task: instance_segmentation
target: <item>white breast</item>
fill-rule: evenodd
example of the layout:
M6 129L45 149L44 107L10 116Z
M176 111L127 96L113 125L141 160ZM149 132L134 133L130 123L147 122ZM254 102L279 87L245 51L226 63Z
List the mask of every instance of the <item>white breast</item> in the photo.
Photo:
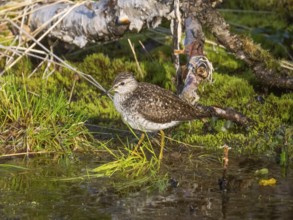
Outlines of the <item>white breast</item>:
M162 130L167 128L172 127L181 122L178 121L174 121L167 123L161 124L163 123L158 123L152 122L145 120L143 116L138 113L137 111L122 105L122 104L127 98L127 96L120 95L115 93L114 98L114 103L116 110L120 113L122 117L124 122L129 124L133 129L139 130L147 132L152 132Z

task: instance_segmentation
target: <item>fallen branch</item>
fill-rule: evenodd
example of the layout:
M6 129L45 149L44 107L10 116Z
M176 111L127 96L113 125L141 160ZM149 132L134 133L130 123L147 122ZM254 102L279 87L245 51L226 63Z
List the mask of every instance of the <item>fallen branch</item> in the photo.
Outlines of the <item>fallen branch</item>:
M247 63L252 69L255 74L255 76L259 79L260 83L271 86L288 89L293 89L293 74L287 69L281 68L279 63L266 51L257 45L254 44L251 40L246 38L242 38L235 34L232 34L229 29L229 25L225 21L223 17L206 1L200 0L196 0L194 5L189 5L190 0L186 2L187 6L191 11L195 13L201 24L208 28L222 45L224 45L228 50L232 52L240 59Z
M205 106L199 103L196 103L195 106L197 108L210 113L210 116L212 116L228 120L232 121L236 123L245 127L251 124L252 120L248 118L242 114L230 108L223 109L223 108L212 106Z

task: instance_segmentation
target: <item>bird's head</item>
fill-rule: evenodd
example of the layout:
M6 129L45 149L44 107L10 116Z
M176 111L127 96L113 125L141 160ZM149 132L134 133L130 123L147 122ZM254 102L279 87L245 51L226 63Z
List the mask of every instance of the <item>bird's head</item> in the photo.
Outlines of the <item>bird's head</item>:
M134 77L131 73L126 72L122 72L117 75L114 81L110 90L108 91L114 91L115 93L122 94L126 94L133 91L137 88L138 84L137 80Z

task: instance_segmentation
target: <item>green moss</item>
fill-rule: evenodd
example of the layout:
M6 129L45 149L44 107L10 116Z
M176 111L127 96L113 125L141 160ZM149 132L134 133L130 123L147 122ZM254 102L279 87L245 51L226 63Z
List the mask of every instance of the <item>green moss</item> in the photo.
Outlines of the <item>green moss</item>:
M78 63L77 65L79 69L83 72L92 76L105 87L109 87L111 84L117 73L125 71L135 72L137 71L137 67L135 63L128 61L123 58L110 60L110 58L100 53L96 54L93 54L86 57L83 61Z
M221 146L226 144L240 152L245 153L260 153L273 154L278 143L276 133L280 127L292 125L293 109L293 93L285 94L279 97L271 93L267 96L263 96L263 103L257 100L258 95L246 79L215 73L214 76L214 83L201 85L199 89L200 97L200 102L206 105L219 106L223 108L232 107L236 110L244 114L248 117L253 120L253 124L246 129L229 121L216 118L212 118L206 121L197 120L191 123L184 123L178 127L174 128L171 135L175 138L186 143L200 145L204 146L208 149L215 150Z
M275 118L279 118L280 121L286 123L292 123L293 121L293 95L292 93L290 94L285 94L280 97L274 96L276 95L271 94L267 97L265 109L264 107L264 113L269 116L271 116Z
M279 64L277 60L272 57L271 53L270 53L266 50L262 49L261 46L254 43L253 42L253 41L246 37L244 37L242 41L243 43L243 47L242 47L245 53L249 54L251 59L257 62L261 61L265 63L268 68L272 68L276 69L279 68Z
M143 62L142 64L144 68L147 73L146 78L143 80L145 81L156 84L162 87L175 91L175 89L173 81L173 77L175 74L175 70L172 64L167 62L168 63L163 63L155 61L149 61L147 62Z
M281 58L290 59L290 53L292 53L291 43L293 39L292 34L292 21L291 23L292 16L290 13L288 8L290 4L285 1L271 1L268 3L264 4L264 2L260 3L262 1L246 1L246 3L237 1L237 9L241 11L228 11L223 10L221 13L227 22L230 24L232 32L250 37L264 49L269 51L274 57ZM228 1L221 7L230 9L235 8L234 1ZM256 52L255 55L260 56ZM260 55L265 52L262 51ZM268 11L266 12L260 12L262 11ZM249 49L246 51L249 53Z
M250 101L252 96L255 95L253 88L246 80L233 76L219 74L215 72L213 76L214 83L211 84L207 83L200 86L199 90L199 94L201 98L201 103L208 105L213 105L228 106L233 107L239 109L244 106Z
M206 54L209 60L213 62L212 63L214 67L217 71L222 72L234 74L236 73L236 75L238 71L244 68L245 68L245 66L244 62L241 61L236 59L232 54L228 54L224 49L220 48L214 48L211 46L207 45L205 48Z

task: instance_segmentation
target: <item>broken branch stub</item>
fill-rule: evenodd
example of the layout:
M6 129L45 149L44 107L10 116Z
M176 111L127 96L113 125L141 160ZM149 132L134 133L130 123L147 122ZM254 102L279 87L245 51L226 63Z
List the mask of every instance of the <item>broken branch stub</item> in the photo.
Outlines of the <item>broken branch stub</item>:
M178 72L177 77L177 89L180 97L189 103L193 105L198 101L200 97L197 93L198 88L202 81L207 80L211 82L212 78L213 66L209 61L204 55L204 41L205 39L201 24L199 22L192 12L189 12L185 21L185 31L186 35L185 40L185 47L184 52L188 58L188 62L185 67L182 67L180 72Z

